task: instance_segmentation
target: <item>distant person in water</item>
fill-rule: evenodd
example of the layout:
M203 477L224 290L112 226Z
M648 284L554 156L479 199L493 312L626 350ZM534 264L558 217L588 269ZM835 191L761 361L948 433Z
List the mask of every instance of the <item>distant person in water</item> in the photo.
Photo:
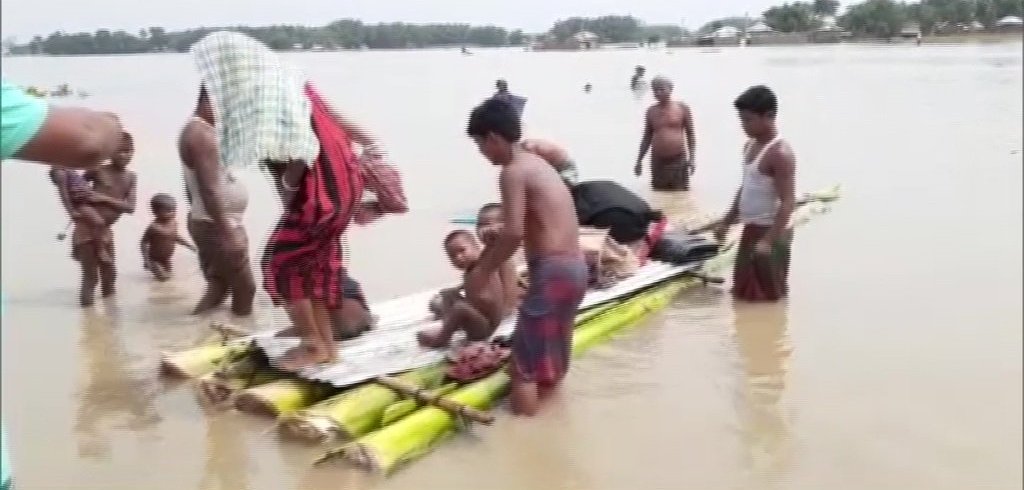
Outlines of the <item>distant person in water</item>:
M494 165L500 166L499 186L502 199L503 223L497 237L489 243L465 278L466 291L482 291L497 270L511 258L520 245L524 246L528 264L528 289L520 305L509 367L512 409L518 414L533 415L538 409L540 399L559 385L569 368L574 320L587 288L588 272L580 247L577 219L571 194L551 165L538 156L520 147L521 131L519 115L514 108L499 100L488 100L472 110L466 131L483 155Z
M504 101L515 109L521 118L522 116L527 99L523 97L512 94L509 90L507 81L503 79L496 80L496 92L491 98Z
M643 131L638 155L634 169L634 174L639 177L642 173L642 160L650 149L651 183L654 190L665 191L690 190L690 176L695 172L695 158L696 144L693 118L689 105L672 99L673 84L669 79L659 76L652 80L651 87L657 103L648 108L645 114Z
M736 299L750 301L776 301L788 295L788 273L793 236L789 222L795 206L795 155L790 145L779 137L776 122L778 106L775 94L766 86L755 86L742 93L734 102L744 131L749 139L743 149L742 182L727 213L716 230L716 238L723 240L731 224L738 221L743 225L733 276L733 294Z
M644 78L646 71L645 67L641 65L635 66L635 70L630 80L630 86L631 90L635 91L639 91L645 89L646 82Z
M140 247L143 258L143 269L151 272L158 281L166 281L171 278L173 267L172 258L177 244L179 244L195 252L195 247L183 238L178 231L178 222L176 218L176 201L169 195L161 193L153 196L150 202L150 207L155 219L147 228L140 242Z

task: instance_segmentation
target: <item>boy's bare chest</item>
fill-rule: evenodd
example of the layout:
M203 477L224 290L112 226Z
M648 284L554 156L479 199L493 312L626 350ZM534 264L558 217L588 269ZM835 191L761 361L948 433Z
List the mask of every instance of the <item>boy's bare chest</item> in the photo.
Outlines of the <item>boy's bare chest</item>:
M124 172L108 172L101 171L96 173L93 179L94 189L112 197L122 197L128 192L131 182L131 174Z

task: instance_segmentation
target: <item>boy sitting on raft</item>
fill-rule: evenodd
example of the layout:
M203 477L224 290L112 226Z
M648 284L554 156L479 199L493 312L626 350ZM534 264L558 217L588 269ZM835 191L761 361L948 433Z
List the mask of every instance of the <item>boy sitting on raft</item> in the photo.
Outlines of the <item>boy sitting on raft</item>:
M503 222L501 230L464 277L467 295L483 290L498 269L510 259L522 242L528 261L529 287L520 305L509 367L512 409L518 414L531 415L536 414L541 396L556 388L568 370L575 316L586 291L588 276L587 267L580 249L578 225L572 197L568 188L549 163L517 144L521 138L520 116L510 105L498 100L487 100L472 110L466 131L481 152L492 164L501 166L499 185L502 198Z
M514 308L514 304L518 296L518 291L506 290L501 271L496 270L492 272L484 283L478 287L472 288L464 286L465 292L464 298L458 290L447 290L442 292L442 300L448 308L443 308L442 324L439 328L418 332L417 337L421 345L426 347L439 348L447 346L453 334L459 330L465 331L468 341L483 341L489 338L504 318L508 316ZM445 237L444 246L449 259L455 268L468 274L476 264L481 252L481 248L475 237L467 230L457 230L450 233ZM514 276L514 268L507 260L502 269Z
M161 193L153 196L150 202L151 211L154 215L154 220L145 231L140 242L140 246L143 258L143 269L151 272L158 281L166 281L171 278L172 268L172 259L176 244L180 244L193 251L197 250L192 244L182 238L178 231L178 223L176 219L176 201L169 195Z

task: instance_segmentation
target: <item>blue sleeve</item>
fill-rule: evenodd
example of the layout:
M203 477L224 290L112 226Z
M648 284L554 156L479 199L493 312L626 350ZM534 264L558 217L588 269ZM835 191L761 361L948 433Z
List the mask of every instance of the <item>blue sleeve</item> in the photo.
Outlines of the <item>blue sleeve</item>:
M2 83L2 92L0 92L0 159L7 159L18 153L39 131L45 121L48 111L48 105L43 100L29 95L23 90L4 79Z

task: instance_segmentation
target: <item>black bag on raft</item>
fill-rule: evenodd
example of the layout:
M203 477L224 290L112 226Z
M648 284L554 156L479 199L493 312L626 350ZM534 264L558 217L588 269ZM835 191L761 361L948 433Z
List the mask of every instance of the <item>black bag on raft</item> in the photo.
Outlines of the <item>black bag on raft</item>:
M628 243L643 239L646 235L649 224L662 218L662 213L651 209L648 203L631 191L612 181L586 181L573 186L571 190L578 219L580 225L609 230L609 235L618 243Z
M715 241L700 235L694 235L681 230L667 232L653 247L649 257L655 260L677 264L682 264L710 259L719 253L719 244Z

